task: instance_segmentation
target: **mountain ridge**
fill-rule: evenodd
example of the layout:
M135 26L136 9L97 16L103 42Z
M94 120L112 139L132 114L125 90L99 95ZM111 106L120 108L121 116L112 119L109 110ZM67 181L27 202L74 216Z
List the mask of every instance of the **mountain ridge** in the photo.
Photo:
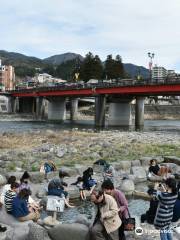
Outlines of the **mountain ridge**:
M9 64L14 66L15 67L37 68L41 68L47 65L55 65L53 66L59 65L68 61L78 59L81 61L85 58L81 55L76 53L68 52L66 53L53 55L49 57L43 59L31 56L27 56L27 55L15 52L9 52L4 50L0 50L0 59L2 60L2 64L8 65ZM139 73L142 77L147 78L149 75L149 70L142 66L138 66L134 64L130 63L123 63L125 71L131 76L129 77L134 77L138 75Z

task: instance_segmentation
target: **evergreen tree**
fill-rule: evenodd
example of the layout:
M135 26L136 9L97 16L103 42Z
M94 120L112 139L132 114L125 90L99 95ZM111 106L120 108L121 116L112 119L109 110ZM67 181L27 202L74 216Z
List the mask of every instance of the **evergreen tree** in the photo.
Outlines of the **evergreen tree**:
M80 71L80 78L85 81L88 81L90 79L101 79L102 77L103 72L103 68L102 63L98 55L94 56L90 51L86 56L82 64Z
M42 72L49 74L53 76L55 76L55 69L53 65L49 64L48 64L43 68Z
M104 74L106 79L116 79L124 77L124 69L121 57L119 56L121 55L117 55L115 59L113 59L112 55L108 55L106 61L105 60L105 65Z

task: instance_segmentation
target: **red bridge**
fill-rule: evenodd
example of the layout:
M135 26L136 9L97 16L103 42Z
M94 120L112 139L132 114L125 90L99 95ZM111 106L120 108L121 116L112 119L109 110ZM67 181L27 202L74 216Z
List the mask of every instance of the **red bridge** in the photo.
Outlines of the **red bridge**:
M51 87L41 87L11 91L10 94L15 97L44 97L53 96L70 97L72 96L77 97L83 96L106 95L117 95L122 96L126 95L135 96L146 96L159 95L161 96L180 95L180 80L162 81L159 83L147 81L125 80L120 80L122 81L114 84L113 83L107 84L108 83L91 84L84 84L72 83L71 85L65 84L61 86Z
M105 121L106 103L108 100L109 104L108 125L115 126L115 125L122 126L127 126L132 124L131 103L133 99L136 99L135 112L135 126L142 126L144 123L144 98L152 96L165 96L180 95L180 79L167 79L160 82L154 82L146 80L142 81L130 80L124 80L114 83L106 83L90 84L86 83L82 84L76 83L67 83L63 85L54 87L39 87L28 89L17 90L9 92L11 100L12 111L27 112L33 112L38 119L42 119L46 109L48 120L65 120L66 116L66 99L69 99L71 108L70 112L71 120L75 120L77 118L78 106L78 97L84 97L91 96L95 98L95 126L105 126Z

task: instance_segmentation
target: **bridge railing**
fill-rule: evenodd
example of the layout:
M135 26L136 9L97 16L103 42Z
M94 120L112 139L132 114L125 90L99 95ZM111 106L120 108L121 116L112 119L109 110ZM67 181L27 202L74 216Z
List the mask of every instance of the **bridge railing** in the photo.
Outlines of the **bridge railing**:
M180 84L180 78L168 78L161 80L143 79L145 80L127 79L123 79L111 82L104 82L100 81L97 83L68 83L62 84L59 86L51 86L53 87L47 86L40 87L42 86L35 86L37 87L26 89L28 88L22 89L18 89L11 91L10 92L10 93L17 92L35 92L44 91L69 90L87 89L106 88L122 87L129 86L136 86L155 85L173 85Z

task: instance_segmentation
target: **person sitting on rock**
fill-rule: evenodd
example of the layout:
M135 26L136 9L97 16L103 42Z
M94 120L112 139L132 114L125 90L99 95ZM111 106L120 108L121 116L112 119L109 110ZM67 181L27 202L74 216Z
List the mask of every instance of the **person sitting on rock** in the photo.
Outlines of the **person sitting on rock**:
M95 187L97 183L97 181L96 180L92 178L93 172L93 168L90 167L84 171L83 174L82 178L83 180L83 188L86 190L90 191L90 195L91 194Z
M160 166L157 164L157 160L155 159L154 159L150 160L150 162L149 173L154 175L163 177L163 178L167 179L168 175L168 173L172 172L171 171L168 167L164 166Z
M28 204L28 200L30 193L29 189L23 188L13 200L12 203L12 215L20 221L22 222L30 220L37 221L40 217L39 211L38 211L35 209L29 208Z
M14 176L10 176L7 181L7 182L8 183L3 186L0 198L0 201L3 205L4 203L4 197L5 195L8 190L11 190L11 184L16 182L16 177Z
M114 183L115 174L115 170L113 166L108 163L106 163L104 167L103 175L104 179L104 180L108 180L109 179Z
M69 185L65 182L64 181L64 177L69 176L69 174L62 170L60 170L59 173L59 178L55 178L50 181L48 185L48 195L58 196L62 198L64 198L66 206L70 207L74 207L73 206L69 204L69 198L68 193L66 189L66 187Z
M149 224L153 224L154 222L155 217L158 205L158 200L152 196L155 196L157 192L158 191L153 188L149 188L147 192L148 193L150 197L152 197L150 201L150 205L148 211L146 211L146 213L141 215L141 221L143 224L146 220Z
M13 199L17 196L19 189L19 183L15 182L14 181L11 185L11 189L9 190L5 193L4 202L5 208L7 213L11 214L12 212L12 203Z
M20 180L20 182L19 191L20 191L25 188L26 189L30 190L29 179L30 181L30 176L28 172L26 171L25 171L22 176Z

